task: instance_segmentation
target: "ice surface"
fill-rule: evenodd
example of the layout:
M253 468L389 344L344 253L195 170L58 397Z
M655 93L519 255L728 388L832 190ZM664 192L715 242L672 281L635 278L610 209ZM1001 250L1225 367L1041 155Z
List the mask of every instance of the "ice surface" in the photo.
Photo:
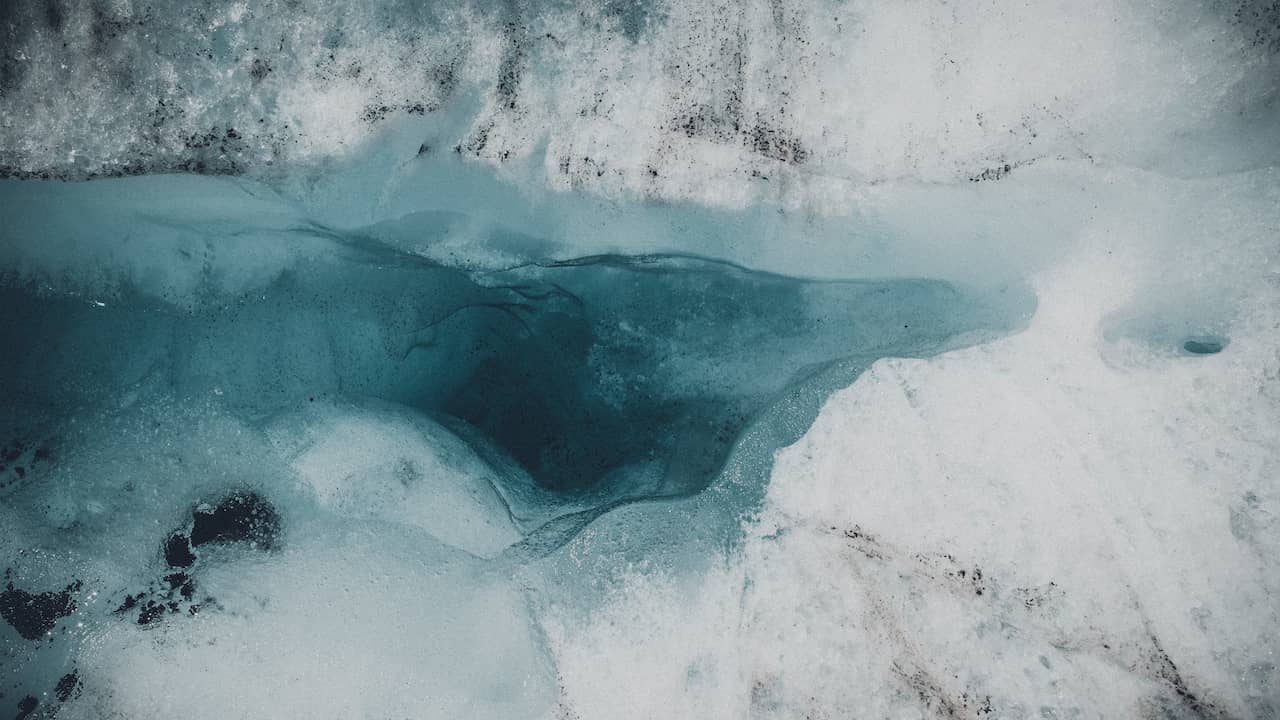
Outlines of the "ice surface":
M0 712L30 718L264 717L723 718L1272 718L1278 713L1280 381L1280 20L1274 2L876 2L332 3L327 0L155 3L19 0L0 7L0 685Z
M492 556L520 539L520 535L497 489L503 481L460 439L437 424L406 408L338 404L325 402L318 407L312 402L302 411L273 422L267 432L285 455L292 458L293 469L323 507L340 516L403 524L423 529L444 543L481 555Z
M1247 141L1266 141L1275 120L1275 53L1280 44L1273 5L1257 0L1146 5L1109 0L956 6L952 3L728 2L721 0L555 4L445 2L424 6L386 0L357 4L316 0L226 1L88 4L23 0L7 4L3 164L14 174L114 174L173 169L232 174L281 163L341 157L395 117L423 118L429 129L413 147L428 155L456 152L499 165L532 160L542 184L740 204L762 197L804 202L835 178L856 182L912 177L951 181L1002 175L1012 169L1060 157L1096 159L1198 172L1256 167L1276 158L1247 151ZM1169 142L1193 143L1194 153L1169 153Z
M1166 235L1143 251L1136 232L1122 250L1101 230L1069 259L1033 280L1041 305L1029 329L1015 337L920 360L883 360L830 400L803 439L779 454L762 508L739 545L698 565L599 569L610 581L601 604L582 610L558 600L550 626L569 705L582 716L648 717L655 714L792 717L826 713L856 716L1063 717L1268 717L1277 711L1275 567L1274 476L1277 466L1277 293L1272 232L1241 232L1238 217L1276 219L1273 189L1254 196L1252 180L1234 179L1236 215L1219 214L1216 246L1182 246ZM1220 353L1201 357L1183 351L1186 327L1231 338ZM606 660L647 682L611 682L593 669ZM596 530L621 533L661 518L647 517ZM1186 292L1191 276L1216 290L1200 298ZM574 565L566 557L551 576L563 579ZM1250 255L1260 260L1252 269L1237 264Z
M293 527L291 547L266 560L234 560L200 575L199 592L215 596L196 616L178 616L146 632L129 623L112 623L94 632L78 662L84 685L80 697L62 709L59 717L251 717L270 707L294 716L351 717L536 717L555 700L554 676L519 592L508 582L467 557L449 553L423 535L391 526L354 523L337 526Z

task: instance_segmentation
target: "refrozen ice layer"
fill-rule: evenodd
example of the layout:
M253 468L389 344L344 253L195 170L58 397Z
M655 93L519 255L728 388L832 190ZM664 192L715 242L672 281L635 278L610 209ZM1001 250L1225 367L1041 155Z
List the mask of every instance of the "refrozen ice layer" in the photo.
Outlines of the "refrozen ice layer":
M535 184L595 193L733 204L849 202L836 193L900 177L944 181L999 178L1029 165L1064 157L1200 173L1258 167L1275 160L1277 29L1275 6L1266 0L1145 4L1110 0L1037 0L1020 4L878 3L695 0L588 3L446 2L424 5L384 0L356 4L319 0L79 3L61 0L7 2L1 17L6 50L0 62L0 166L20 176L77 176L182 170L263 175L348 154L390 119L423 118L430 126L412 147L426 156L454 152L498 166L529 162Z

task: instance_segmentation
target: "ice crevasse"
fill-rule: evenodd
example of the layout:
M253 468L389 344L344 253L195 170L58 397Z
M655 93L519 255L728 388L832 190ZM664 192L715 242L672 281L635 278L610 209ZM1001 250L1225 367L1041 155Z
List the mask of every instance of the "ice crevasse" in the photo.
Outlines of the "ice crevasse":
M868 2L330 3L320 0L172 3L21 1L0 11L0 560L0 711L21 718L273 717L716 718L1270 718L1280 712L1280 45L1280 9L1272 2Z

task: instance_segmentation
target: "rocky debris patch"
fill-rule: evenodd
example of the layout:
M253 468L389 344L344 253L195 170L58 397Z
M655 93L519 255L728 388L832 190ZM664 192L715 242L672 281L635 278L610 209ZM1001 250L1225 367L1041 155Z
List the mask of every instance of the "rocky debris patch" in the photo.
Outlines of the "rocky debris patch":
M169 615L196 615L202 608L215 601L211 596L196 600L197 584L192 572L199 562L200 549L221 545L247 544L252 550L269 551L277 547L281 530L280 516L271 504L255 492L236 490L225 496L215 504L200 503L193 509L191 525L171 532L163 543L163 556L169 571L148 587L136 593L127 594L113 612L118 616L132 615L136 610L136 624L143 626L150 625Z
M81 588L81 582L75 581L62 590L34 593L15 588L12 581L8 581L4 591L0 593L0 616L24 638L33 641L40 640L53 630L59 620L75 611L77 606L74 596ZM10 577L10 571L6 571L6 578Z

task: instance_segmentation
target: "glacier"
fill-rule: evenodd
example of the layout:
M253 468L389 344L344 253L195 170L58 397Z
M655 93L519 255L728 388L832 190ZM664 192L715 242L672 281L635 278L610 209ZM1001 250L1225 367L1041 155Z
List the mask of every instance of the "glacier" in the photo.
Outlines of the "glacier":
M0 717L33 718L1152 718L1275 718L1280 709L1280 6L1267 0L904 2L825 0L527 2L14 0L0 9Z

